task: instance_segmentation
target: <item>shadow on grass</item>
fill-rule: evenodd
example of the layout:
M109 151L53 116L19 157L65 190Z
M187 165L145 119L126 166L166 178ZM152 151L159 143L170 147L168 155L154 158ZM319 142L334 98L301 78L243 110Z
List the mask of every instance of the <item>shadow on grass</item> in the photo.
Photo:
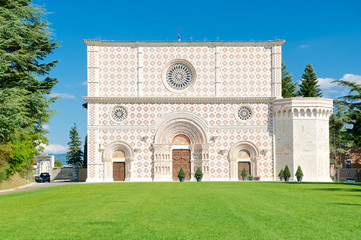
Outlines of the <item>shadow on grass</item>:
M357 204L347 203L331 203L332 205L347 206L355 206L360 207L361 205L361 204Z
M360 189L350 188L316 188L311 190L324 191L336 191L351 192L360 192L361 194L361 187Z
M321 185L341 185L356 186L361 187L361 182L352 183L340 182L304 182L300 181L302 182L281 182L284 184L289 184L293 185L291 184L302 185L310 185L314 184Z

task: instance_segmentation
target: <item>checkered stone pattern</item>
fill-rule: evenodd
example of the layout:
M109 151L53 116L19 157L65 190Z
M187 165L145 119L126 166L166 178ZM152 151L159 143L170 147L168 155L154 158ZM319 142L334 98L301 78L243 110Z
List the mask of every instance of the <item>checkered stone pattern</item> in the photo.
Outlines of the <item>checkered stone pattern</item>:
M250 97L268 97L272 95L271 82L271 49L263 47L220 47L221 59L220 73L221 89L220 96L237 97L235 96Z
M204 47L145 47L143 50L143 72L142 95L150 97L155 96L171 96L178 95L191 97L210 97L215 95L214 90L215 92L215 57L214 48ZM167 90L162 79L162 74L169 62L176 59L183 59L189 61L195 69L197 77L196 76L196 81L188 90L178 94Z
M203 46L205 47L143 47L140 55L137 48L127 47L99 47L99 52L97 52L96 63L92 60L88 64L99 65L99 69L96 75L93 69L89 69L89 79L99 79L98 90L97 92L94 84L89 83L89 95L98 95L104 97L125 97L129 96L160 97L180 96L191 97L214 97L215 95L222 97L268 97L272 96L271 48L263 47L219 47L219 57L218 61L219 73L216 80L216 51L214 47ZM176 59L188 61L195 68L196 76L196 81L187 90L180 93L168 90L165 86L163 77L162 75L171 61ZM220 83L219 92L216 94L216 82ZM279 72L277 69L275 77L278 79ZM280 61L278 54L274 60ZM276 91L280 91L278 83ZM95 57L89 57L91 60Z
M121 140L127 142L133 149L137 149L135 156L132 175L139 179L148 179L152 177L152 171L153 153L151 148L156 132L155 124L166 115L175 111L183 111L195 113L200 117L209 125L209 129L206 129L208 138L215 136L221 136L215 142L210 141L209 155L210 165L210 179L229 179L229 165L228 152L232 145L240 141L249 141L255 144L260 150L265 149L269 149L269 151L259 159L257 173L264 180L273 178L273 159L272 154L273 150L272 133L269 129L272 129L272 105L268 103L260 103L242 104L252 107L254 116L251 121L244 123L238 122L234 115L237 108L240 104L123 104L129 113L127 119L120 123L115 123L111 121L109 115L113 107L120 104L99 104L99 126L105 126L114 125L113 129L104 129L98 130L98 141L103 149L113 142ZM245 125L249 126L249 129L239 129ZM149 136L147 140L142 139L145 136ZM97 158L99 163L101 163L101 159ZM130 129L133 125L134 129ZM225 150L225 153L220 153Z
M137 96L137 49L129 47L100 47L99 54L99 63L100 67L99 74L99 96L106 97L117 97Z
M151 104L147 103L139 104L122 104L128 110L128 117L123 121L119 123L113 122L110 117L111 112L114 107L120 105L111 103L107 104L100 104L98 113L99 125L125 125L129 126L140 125L153 125L161 118L165 115L177 111L182 111L193 112L203 119L211 126L226 126L243 125L254 126L252 125L261 126L265 126L273 123L272 107L269 103L261 103L233 104L157 104ZM235 115L240 105L245 106L250 106L253 110L253 115L249 121L245 122L239 122Z

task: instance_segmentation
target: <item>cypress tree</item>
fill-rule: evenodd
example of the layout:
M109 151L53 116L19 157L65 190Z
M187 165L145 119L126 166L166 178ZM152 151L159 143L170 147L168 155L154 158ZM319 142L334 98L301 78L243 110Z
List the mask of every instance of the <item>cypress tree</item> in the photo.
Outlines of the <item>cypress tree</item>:
M282 62L282 97L285 98L297 97L296 90L296 86L297 84L293 82L292 78L292 74L291 76L287 70L286 72L287 65L285 65L283 59Z
M317 76L311 64L307 64L301 79L300 90L299 89L298 94L299 96L308 97L322 97L322 93L320 87L318 84Z
M84 153L83 158L83 163L82 167L85 168L87 168L87 136L85 136L84 148L83 153Z
M79 166L82 162L83 152L81 149L82 141L81 143L80 139L75 122L74 125L71 129L70 132L70 140L68 143L69 148L67 154L66 153L67 164L79 164Z

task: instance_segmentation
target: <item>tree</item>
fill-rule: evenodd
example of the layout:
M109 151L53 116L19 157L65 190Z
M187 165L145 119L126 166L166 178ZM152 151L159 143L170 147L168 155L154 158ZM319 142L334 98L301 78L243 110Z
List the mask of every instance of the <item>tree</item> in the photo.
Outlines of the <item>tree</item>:
M83 162L82 166L83 168L87 168L87 136L85 136L84 148L83 153L84 153L83 158Z
M350 117L350 105L345 102L337 100L334 100L334 113L330 117L329 124L329 128L330 150L331 156L330 162L336 164L337 157L340 161L342 154L346 155L350 153L346 149L349 145L349 140L350 138L345 127L347 123L348 125L354 121Z
M62 162L59 160L55 160L54 165L55 167L60 168L63 166Z
M292 78L292 74L291 76L287 70L286 72L287 65L285 65L283 59L282 62L282 97L285 98L297 97L296 88L297 84L293 82Z
M355 82L351 82L343 80L336 80L332 83L336 83L340 86L342 86L349 89L349 93L341 98L343 100L342 104L347 105L348 109L344 112L345 123L352 125L346 129L346 139L350 141L349 145L356 148L361 147L361 85Z
M319 85L318 84L317 76L311 64L307 64L301 79L300 90L299 89L298 94L299 96L308 97L322 97L322 93Z
M287 178L291 177L291 175L290 171L288 167L288 165L286 165L283 173L284 177Z
M82 141L81 143L80 139L75 122L74 125L71 129L70 132L70 140L68 143L69 149L66 155L67 163L68 164L82 164L83 151L81 149Z
M7 177L17 172L21 171L32 164L33 155L38 153L43 149L39 146L48 142L45 136L47 132L42 126L49 121L50 116L55 112L49 107L56 99L47 97L51 92L58 80L48 76L50 71L55 65L57 61L46 61L47 56L53 52L58 46L58 42L50 37L49 24L45 19L46 12L41 8L31 5L31 0L1 0L0 9L0 149L2 157L0 161L3 171L6 171Z

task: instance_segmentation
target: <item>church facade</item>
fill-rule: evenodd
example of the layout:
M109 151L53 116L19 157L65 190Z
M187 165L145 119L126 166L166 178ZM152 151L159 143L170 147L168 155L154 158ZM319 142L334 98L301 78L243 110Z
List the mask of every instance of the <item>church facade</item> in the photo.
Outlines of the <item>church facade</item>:
M196 168L200 168L204 174L203 181L239 181L241 172L244 168L250 176L259 177L261 181L273 181L278 179L278 172L288 164L293 178L298 166L302 167L305 181L329 181L329 151L328 120L332 110L332 100L321 98L297 98L283 99L281 95L281 47L284 41L214 42L139 42L86 40L88 60L88 96L84 97L88 104L88 182L135 181L176 181L179 170L183 168L186 175L186 181L194 181Z

